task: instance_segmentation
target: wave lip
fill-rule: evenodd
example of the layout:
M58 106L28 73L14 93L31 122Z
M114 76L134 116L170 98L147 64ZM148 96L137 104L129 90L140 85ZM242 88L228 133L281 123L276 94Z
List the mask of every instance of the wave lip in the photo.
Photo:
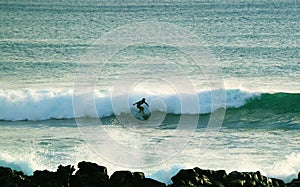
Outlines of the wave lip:
M69 118L73 118L72 103L72 94L71 90L56 91L44 90L36 90L26 89L21 91L0 91L0 106L1 104L0 113L0 119L9 121L30 120L45 120L54 118L59 119Z
M70 119L74 118L73 107L72 102L73 92L71 89L63 90L39 90L25 89L20 91L10 90L0 90L0 120L12 121L27 120L33 120L66 119ZM226 109L230 108L247 109L247 110L260 108L273 110L275 112L300 112L300 94L284 93L269 93L249 92L238 89L226 90ZM108 92L95 91L94 98L98 116L91 116L88 108L82 108L79 116L75 117L106 117L115 115L112 105L111 96ZM166 113L171 114L189 114L191 111L183 111L180 105L180 100L176 94L165 94L158 96L150 94L146 95L148 103L160 96L166 107ZM212 105L211 95L214 91L218 92L220 90L216 90L212 91L202 91L198 93L199 111L195 112L197 114L206 114L212 112L211 103ZM137 100L144 96L143 94L137 93L131 98L132 102ZM153 111L160 111L159 107L154 105L149 107Z

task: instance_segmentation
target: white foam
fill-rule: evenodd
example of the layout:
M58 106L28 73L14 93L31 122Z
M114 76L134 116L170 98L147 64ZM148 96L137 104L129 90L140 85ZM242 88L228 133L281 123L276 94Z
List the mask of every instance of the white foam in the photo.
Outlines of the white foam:
M159 181L168 185L171 184L172 184L172 182L171 178L177 174L180 170L184 168L183 166L176 165L174 166L169 169L161 169L157 171L152 174L148 175L146 175L147 178L151 178L155 180Z
M71 89L65 90L41 90L25 89L20 91L10 90L0 90L0 120L9 120L13 121L22 120L45 120L54 118L57 119L63 119L74 118L72 101L73 97L73 92ZM198 96L186 94L181 94L185 99L187 107L181 105L181 98L177 95L173 93L160 95L154 95L147 93L135 93L129 100L128 106L130 106L136 101L144 97L146 98L148 103L155 100L159 99L160 103L159 105L150 105L150 109L153 111L164 111L168 113L179 114L186 114L199 113L201 114L213 112L212 102L216 103L220 101L212 101L212 93L218 93L220 90L215 91L203 91L198 93ZM82 97L82 104L88 99L95 99L95 102L98 116L94 116L91 110L95 109L91 106L81 107L77 117L102 117L114 115L110 93L103 93L99 91L95 91L94 98L88 98ZM246 100L252 97L259 95L258 93L251 93L242 91L237 89L238 90L226 90L226 108L235 107L239 107L245 104ZM189 107L195 103L190 103L194 100L192 98L198 98L198 106L196 111L195 107ZM123 94L120 98L124 98Z
M20 120L44 120L54 118L60 119L65 118L73 118L72 101L72 94L71 90L56 91L44 90L36 90L27 89L20 91L15 91L11 90L7 91L0 90L0 120L14 120L12 121Z
M290 182L293 179L297 178L298 174L300 170L300 153L292 153L288 155L287 154L285 160L282 160L276 163L270 168L265 171L266 175L272 177L282 179L286 182Z

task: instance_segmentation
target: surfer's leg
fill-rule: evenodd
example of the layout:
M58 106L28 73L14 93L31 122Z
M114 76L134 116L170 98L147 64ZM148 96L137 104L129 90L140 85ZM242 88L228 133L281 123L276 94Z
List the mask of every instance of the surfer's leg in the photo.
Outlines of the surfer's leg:
M144 108L142 106L141 112L142 110L142 114L144 114Z
M139 114L140 112L144 113L144 108L141 106L137 106L138 110L139 108Z

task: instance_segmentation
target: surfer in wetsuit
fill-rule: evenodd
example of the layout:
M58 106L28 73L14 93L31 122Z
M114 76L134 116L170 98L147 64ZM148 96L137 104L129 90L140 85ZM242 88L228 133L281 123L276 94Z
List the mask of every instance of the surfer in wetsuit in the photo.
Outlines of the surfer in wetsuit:
M139 108L139 114L141 111L143 115L144 113L144 107L140 106L143 104L144 104L148 105L146 106L149 107L148 103L145 102L145 98L141 98L143 99L139 101L133 104L133 105L137 105L138 110Z

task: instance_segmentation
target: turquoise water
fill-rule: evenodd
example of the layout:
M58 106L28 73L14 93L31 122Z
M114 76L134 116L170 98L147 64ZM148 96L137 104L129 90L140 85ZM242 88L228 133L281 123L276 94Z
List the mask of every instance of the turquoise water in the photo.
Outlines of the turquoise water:
M122 168L143 170L149 175L161 170L166 171L175 166L175 168L200 166L213 169L240 170L261 170L265 175L282 178L287 181L296 176L300 169L299 157L300 93L300 38L299 34L300 22L299 2L295 0L280 1L207 1L196 1L32 1L28 2L10 1L1 1L0 12L0 139L0 165L10 166L30 174L35 169L56 169L58 164L75 164L82 160L90 160L107 165L110 172ZM177 37L191 34L201 41L201 49L210 54L210 58L199 66L195 66L193 59L179 47L163 43L163 39L174 32L163 26L153 34L150 27L139 33L134 33L137 23L159 23L164 26L169 24L180 31ZM119 104L123 97L128 97L128 105L145 96L154 114L146 125L139 121L122 122L123 108ZM123 30L133 33L131 37L136 38L141 35L162 42L143 42L121 48L102 65L100 52L110 48L109 42L123 38L118 36L99 44L99 40L117 33ZM86 105L91 97L84 98L75 111L73 94L78 82L86 80L83 75L92 78L93 105ZM104 129L93 126L95 121L88 121L92 127L78 128L78 122L73 117L87 118L92 117L100 118ZM205 129L214 123L222 122L221 128L216 127L217 134L211 134ZM212 80L209 74L210 67L216 71L218 80ZM127 159L117 157L120 150L127 150ZM190 44L189 40L177 40L173 40L184 46ZM217 109L222 107L226 108L224 120ZM215 140L205 148L206 139ZM96 139L107 136L112 142ZM130 90L123 94L121 85ZM187 125L188 129L181 129L180 123ZM122 80L134 80L132 85ZM125 44L121 42L114 44L118 47ZM220 84L215 88L210 81ZM222 119L214 118L214 112ZM106 151L99 151L97 145ZM95 49L99 53L89 53ZM167 172L164 181L168 181ZM186 101L188 108L181 101ZM166 158L169 153L174 156ZM213 96L221 96L219 100Z
M207 2L203 1L182 3L178 2L157 2L153 1L133 2L119 2L91 1L87 2L59 1L35 1L28 3L22 3L10 1L1 3L1 60L1 84L5 88L41 86L48 88L47 82L54 86L68 86L73 77L76 65L91 45L104 33L123 25L141 21L159 21L173 23L194 33L207 45L215 57L219 59L225 82L231 86L241 86L250 87L259 91L263 89L275 91L290 91L297 92L299 87L299 27L299 2L291 0L283 2L271 1L253 1L249 2L225 1ZM12 85L6 82L15 82Z

